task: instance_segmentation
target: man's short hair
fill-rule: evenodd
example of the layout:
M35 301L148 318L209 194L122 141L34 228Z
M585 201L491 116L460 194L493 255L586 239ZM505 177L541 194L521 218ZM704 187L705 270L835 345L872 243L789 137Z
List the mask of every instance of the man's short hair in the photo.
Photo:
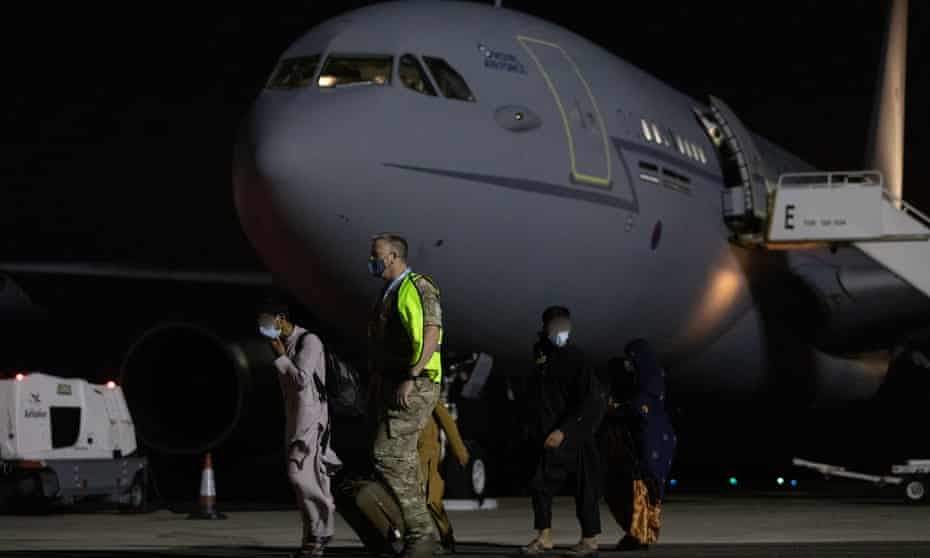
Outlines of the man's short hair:
M406 260L408 252L408 243L404 238L396 234L390 233L380 233L372 237L372 244L373 244L380 240L383 241L388 242L401 260Z
M570 313L568 309L562 306L551 306L543 312L542 317L543 323L547 324L555 319L560 318L570 319Z
M289 308L282 296L275 294L264 296L256 305L256 314L264 314L277 315L282 314L286 317L289 316Z

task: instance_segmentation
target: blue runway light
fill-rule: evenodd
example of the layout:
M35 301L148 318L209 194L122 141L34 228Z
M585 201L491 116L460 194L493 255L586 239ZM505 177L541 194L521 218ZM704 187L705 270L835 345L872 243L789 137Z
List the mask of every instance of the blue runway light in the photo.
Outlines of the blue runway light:
M729 480L729 484L732 486L737 486L738 482L736 478L734 477L730 477Z
M781 486L785 484L785 479L781 477L778 477L776 482L777 482L778 485Z
M670 481L670 485L673 487L677 486L677 479L671 479Z
M790 482L791 486L793 487L797 487L798 485L798 481L793 479Z

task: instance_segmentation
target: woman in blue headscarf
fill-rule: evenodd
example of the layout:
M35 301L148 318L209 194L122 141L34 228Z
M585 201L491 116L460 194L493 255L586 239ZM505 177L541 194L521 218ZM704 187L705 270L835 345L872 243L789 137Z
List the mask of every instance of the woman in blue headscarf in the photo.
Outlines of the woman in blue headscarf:
M611 395L609 400L605 441L607 468L605 483L606 500L611 513L626 534L617 545L617 550L640 550L657 541L660 527L659 518L666 480L674 458L677 438L665 410L665 374L651 346L644 339L635 339L625 347L626 358L612 360L609 364L611 376Z

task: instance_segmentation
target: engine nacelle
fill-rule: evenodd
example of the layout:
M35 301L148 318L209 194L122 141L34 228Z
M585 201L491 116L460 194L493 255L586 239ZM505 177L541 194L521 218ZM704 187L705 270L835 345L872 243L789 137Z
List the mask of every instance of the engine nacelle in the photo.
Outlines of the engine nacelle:
M859 353L863 351L890 349L915 331L926 328L930 322L930 299L886 269L879 267L843 266L836 268L821 266L803 266L795 270L819 303L821 320L816 332L816 344L825 351L838 354Z
M283 407L272 353L268 344L256 339L232 343L222 339L210 330L192 324L164 324L149 330L130 348L123 363L121 383L140 439L151 448L170 454L199 454L210 450L222 443L234 440L250 453L268 453L283 444Z

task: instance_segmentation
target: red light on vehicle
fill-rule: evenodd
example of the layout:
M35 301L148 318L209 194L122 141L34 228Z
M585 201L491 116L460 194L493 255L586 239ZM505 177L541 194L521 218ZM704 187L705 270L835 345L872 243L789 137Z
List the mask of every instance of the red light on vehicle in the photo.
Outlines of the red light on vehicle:
M22 381L25 379L25 375L22 373L17 373L15 377L16 381Z
M116 388L116 384L115 382L111 380L106 383L106 387L109 389L114 389Z

